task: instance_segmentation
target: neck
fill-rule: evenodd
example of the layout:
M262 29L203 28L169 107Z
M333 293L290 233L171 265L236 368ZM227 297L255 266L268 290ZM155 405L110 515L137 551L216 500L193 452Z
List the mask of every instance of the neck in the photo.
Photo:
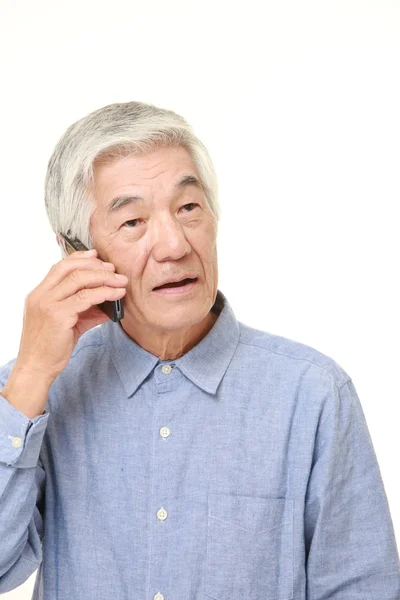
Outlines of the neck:
M124 320L123 330L139 345L147 351L158 357L162 360L176 360L188 352L206 336L216 322L218 315L210 311L203 320L186 329L172 332L162 332L158 333L149 327L145 326L137 326L133 327L129 319L129 314Z

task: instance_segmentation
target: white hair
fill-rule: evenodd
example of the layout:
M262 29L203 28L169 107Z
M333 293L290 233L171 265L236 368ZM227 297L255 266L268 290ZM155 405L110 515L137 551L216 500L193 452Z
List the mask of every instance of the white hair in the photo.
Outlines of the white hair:
M95 209L95 203L92 190L94 179L94 160L111 161L132 154L139 156L145 155L161 147L184 147L190 155L196 167L206 198L218 224L220 213L217 176L210 156L205 146L195 135L192 128L183 117L170 110L160 108L150 104L132 101L124 103L113 103L94 111L72 124L58 141L49 160L45 181L45 204L48 217L54 233L63 233L72 238L79 238L87 248L92 248L92 240L90 232L90 219ZM63 259L67 256L61 249Z

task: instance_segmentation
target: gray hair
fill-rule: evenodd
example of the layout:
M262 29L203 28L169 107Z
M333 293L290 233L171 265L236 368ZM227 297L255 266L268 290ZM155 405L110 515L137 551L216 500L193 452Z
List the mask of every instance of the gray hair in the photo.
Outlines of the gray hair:
M72 124L58 141L49 160L45 182L45 204L48 217L54 233L63 233L72 238L79 238L88 248L92 248L92 240L90 232L90 219L95 209L95 204L92 187L94 180L94 161L113 161L131 154L142 156L162 147L186 147L196 167L209 205L216 218L218 224L220 213L217 176L210 156L205 146L195 135L191 127L184 118L172 111L149 104L131 101L132 102L110 104L94 111ZM68 255L62 250L62 258Z

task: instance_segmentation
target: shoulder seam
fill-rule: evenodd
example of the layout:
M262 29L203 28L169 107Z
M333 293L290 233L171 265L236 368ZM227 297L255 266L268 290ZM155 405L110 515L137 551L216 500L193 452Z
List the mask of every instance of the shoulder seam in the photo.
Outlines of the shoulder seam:
M335 409L335 406L333 405L323 420L321 426L323 426L330 416L334 413ZM339 400L341 400L341 398L340 393L344 386L353 380L350 378L347 380L337 389Z
M345 385L352 381L352 379L350 378L344 382L338 390L339 394L340 392Z
M298 357L273 350L262 345L258 344L250 343L246 342L239 338L239 343L246 345L264 349L265 350L274 354L287 357L295 360L299 360L308 362L328 372L334 380L337 388L339 384L331 371L326 367L307 358L302 357ZM340 385L338 389L339 392L345 384L352 380L350 378Z

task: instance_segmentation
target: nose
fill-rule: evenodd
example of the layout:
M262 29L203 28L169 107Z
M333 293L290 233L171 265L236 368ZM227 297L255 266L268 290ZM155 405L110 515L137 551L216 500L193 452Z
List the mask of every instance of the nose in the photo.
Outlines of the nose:
M170 260L178 260L187 254L191 251L191 247L185 235L182 225L169 214L162 217L154 225L152 232L152 253L155 260L159 262Z

